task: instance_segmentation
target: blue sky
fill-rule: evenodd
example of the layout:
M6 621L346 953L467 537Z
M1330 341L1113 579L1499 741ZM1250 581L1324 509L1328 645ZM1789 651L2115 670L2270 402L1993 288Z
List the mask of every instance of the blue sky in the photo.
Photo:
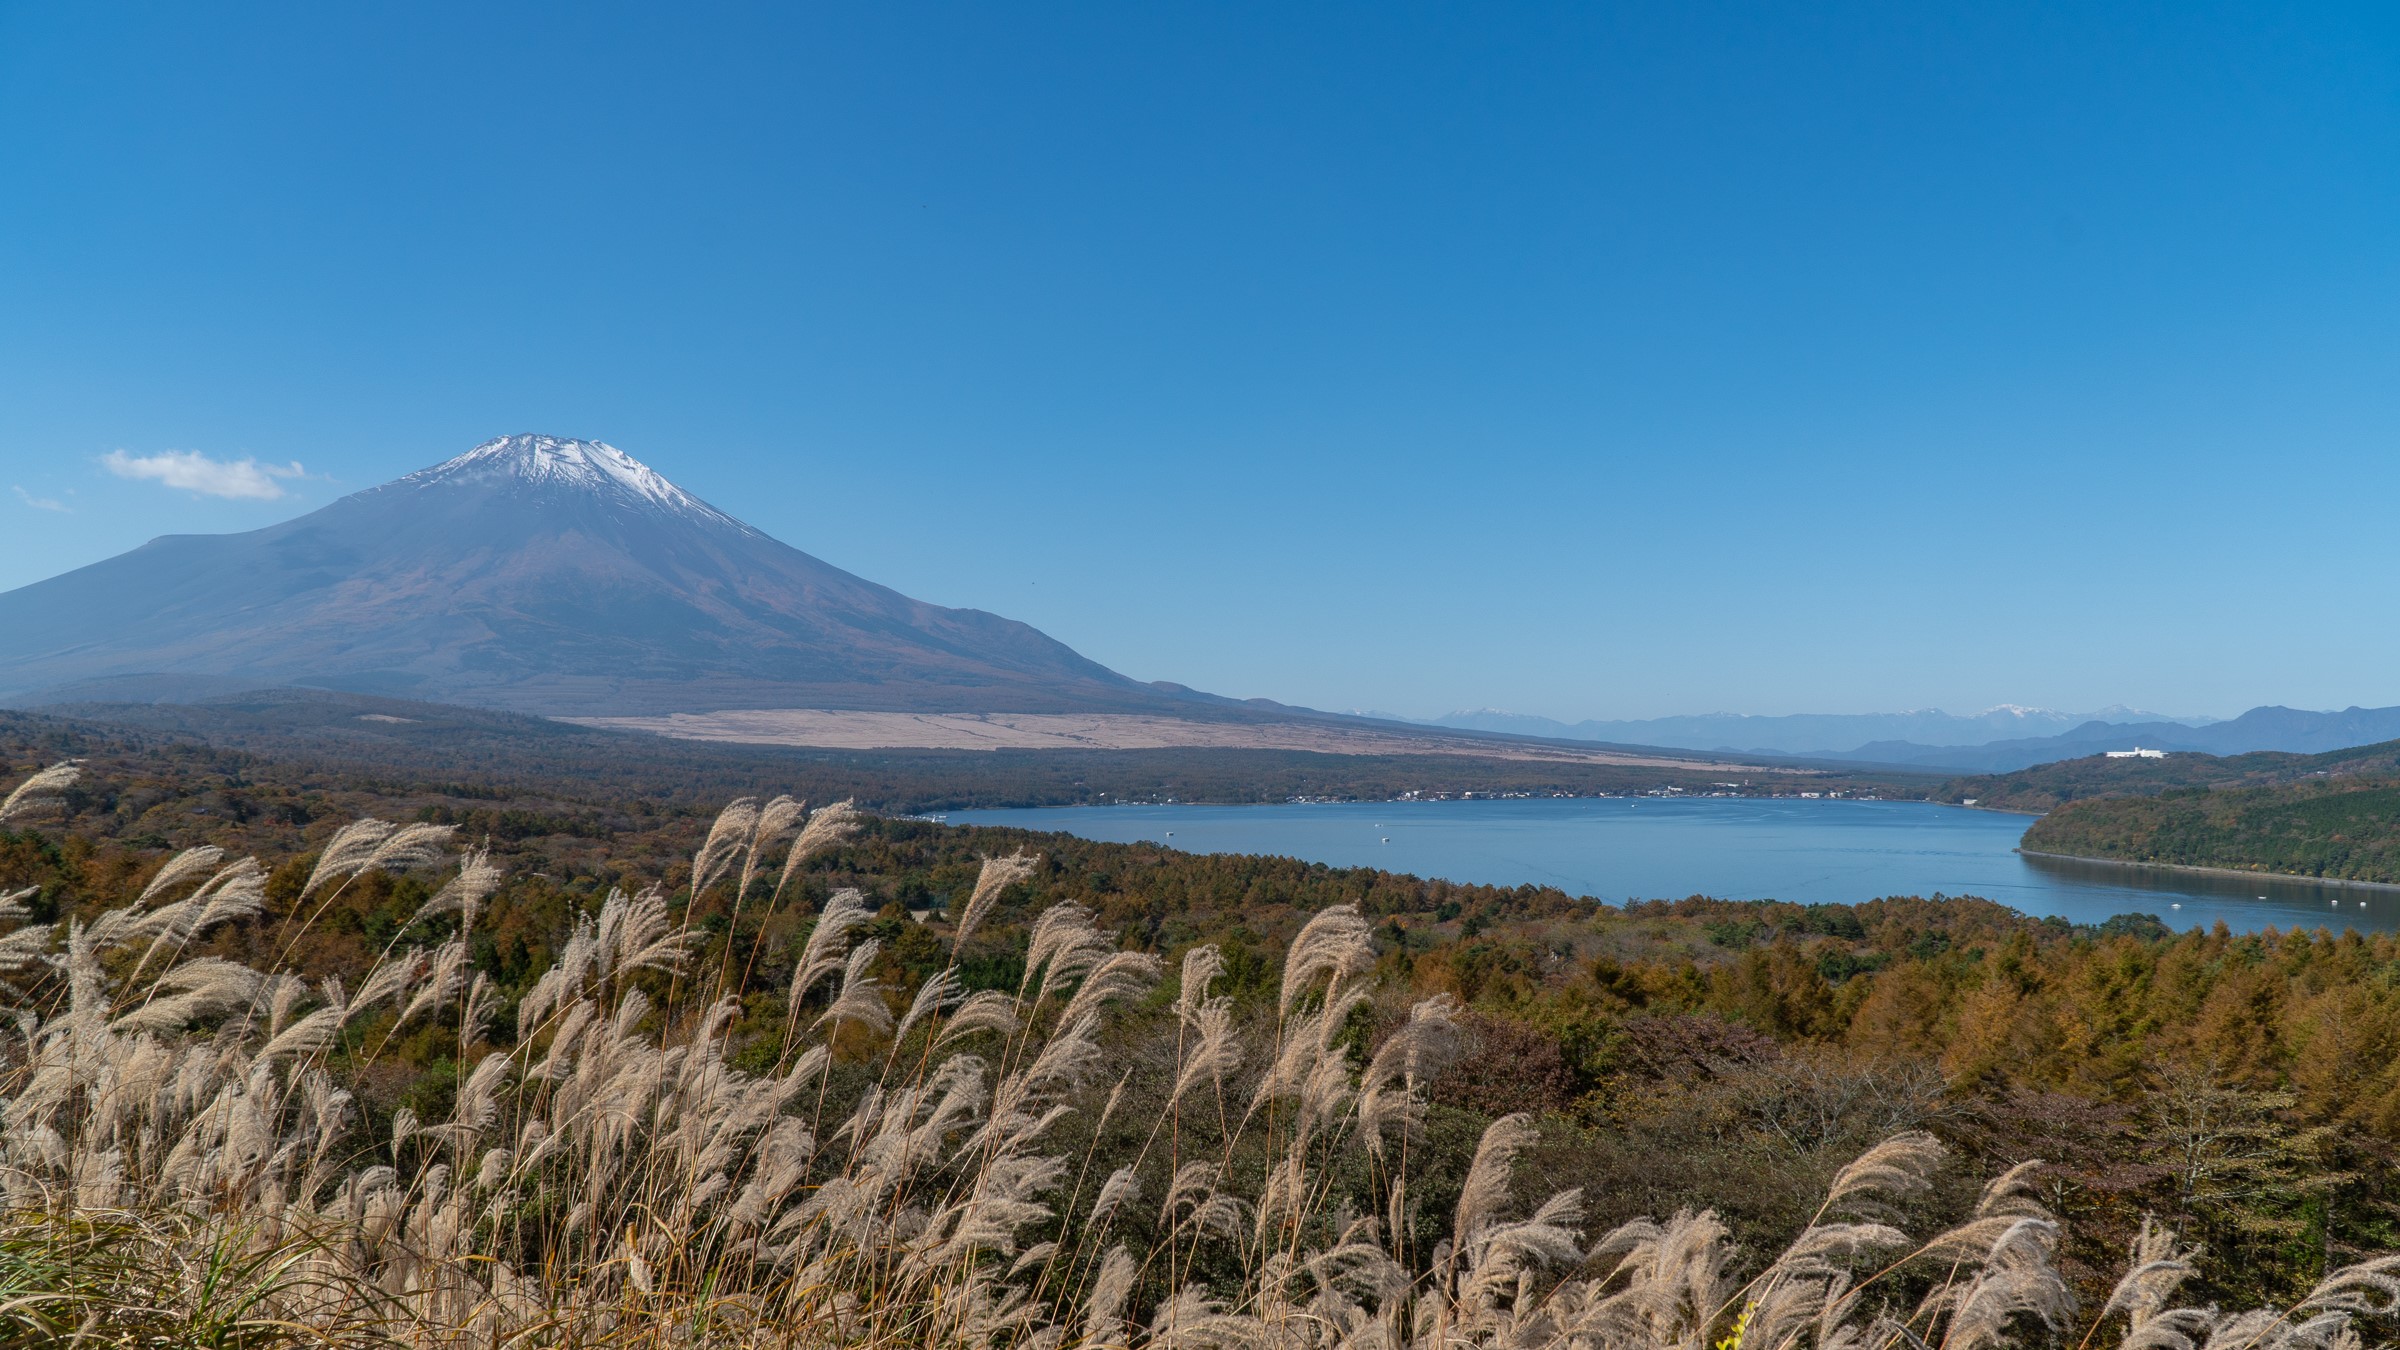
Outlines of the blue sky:
M2400 529L2400 12L2385 6L759 6L0 6L0 586L18 585L172 532L250 529L517 430L605 438L778 537L915 596L1022 617L1128 674L1330 707L1427 712L1483 704L1568 717L2126 703L2179 712L2400 703ZM239 498L120 473L171 452L252 467Z

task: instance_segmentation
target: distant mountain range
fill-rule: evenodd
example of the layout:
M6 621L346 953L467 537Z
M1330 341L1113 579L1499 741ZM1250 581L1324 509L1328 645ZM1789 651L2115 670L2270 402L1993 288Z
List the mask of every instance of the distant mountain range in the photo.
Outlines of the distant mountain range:
M2400 739L2400 707L2320 712L2265 705L2234 719L2196 727L2170 723L2123 724L2094 721L2057 736L2000 741L1973 747L1934 747L1901 742L1872 743L1825 758L1985 773L2004 772L2117 750L2144 748L2225 756L2265 751L2317 754Z
M1498 712L1455 713L1432 721L1437 725L1558 738L1640 744L1726 753L1763 753L1960 772L2001 772L2135 747L2226 756L2261 751L2319 753L2400 739L2400 707L2317 712L2275 706L2255 708L2231 720L2177 719L2120 707L2089 715L2005 706L1962 717L1933 710L1884 715L1805 715L1762 717L1720 714L1635 721L1565 723Z
M1712 750L1793 755L1839 754L1876 742L1903 742L1930 747L1983 745L1996 741L2058 735L2092 722L2204 724L2206 719L2181 719L2118 706L2084 714L2003 704L1971 715L1955 715L1932 709L1888 714L1755 716L1725 713L1620 721L1588 720L1571 724L1546 718L1489 710L1455 712L1429 721L1434 725L1546 737Z
M0 698L12 702L176 698L292 684L549 713L795 707L995 712L1195 709L1237 706L1177 687L1136 683L1018 621L916 601L790 547L687 493L622 451L601 443L526 434L492 440L448 461L275 526L237 535L164 537L117 557L0 595Z

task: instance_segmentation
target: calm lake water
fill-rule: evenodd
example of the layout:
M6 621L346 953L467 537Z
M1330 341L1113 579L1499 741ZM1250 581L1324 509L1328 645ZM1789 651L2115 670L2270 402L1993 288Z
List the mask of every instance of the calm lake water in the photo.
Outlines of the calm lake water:
M2026 858L2014 851L2031 818L1921 803L1750 799L1536 799L1414 803L1089 807L955 812L949 821L1071 833L1097 841L1152 841L1191 851L1285 855L1338 866L1366 866L1466 883L1547 885L1608 901L1690 896L1847 903L1891 895L1976 895L2034 914L2095 923L2121 913L2151 913L2173 927L2209 926L2221 919L2237 931L2296 926L2400 930L2400 892L2331 887L2312 882L2235 878Z

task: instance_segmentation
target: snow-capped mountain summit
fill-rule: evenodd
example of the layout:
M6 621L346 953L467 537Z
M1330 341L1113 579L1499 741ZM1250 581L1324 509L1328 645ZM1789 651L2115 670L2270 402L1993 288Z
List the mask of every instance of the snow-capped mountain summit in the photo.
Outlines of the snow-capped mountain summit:
M757 533L748 526L694 496L619 448L604 442L528 434L495 438L443 463L406 476L379 490L423 490L464 484L519 485L528 490L600 493Z
M238 535L164 537L113 559L0 595L0 696L14 701L156 690L225 689L301 684L546 712L604 713L795 707L978 712L1152 709L1204 700L1129 681L1020 622L913 600L785 545L695 497L624 452L604 443L529 434L488 441L457 457L275 526Z

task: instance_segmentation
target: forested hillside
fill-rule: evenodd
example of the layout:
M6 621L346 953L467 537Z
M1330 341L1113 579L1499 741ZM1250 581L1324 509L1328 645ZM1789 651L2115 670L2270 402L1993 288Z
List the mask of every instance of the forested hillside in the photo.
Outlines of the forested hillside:
M2224 757L2179 752L2160 759L2089 757L2055 762L2013 772L1952 779L1935 792L1935 800L1958 802L1972 800L1987 808L2043 813L2068 802L2108 796L2149 795L2189 788L2268 786L2320 778L2400 778L2400 742L2388 742L2319 754L2261 752Z
M2274 787L2167 790L2154 796L2108 797L2072 803L2037 820L2023 839L2025 849L2123 861L2235 869L2358 881L2400 883L2400 781L2343 776Z

